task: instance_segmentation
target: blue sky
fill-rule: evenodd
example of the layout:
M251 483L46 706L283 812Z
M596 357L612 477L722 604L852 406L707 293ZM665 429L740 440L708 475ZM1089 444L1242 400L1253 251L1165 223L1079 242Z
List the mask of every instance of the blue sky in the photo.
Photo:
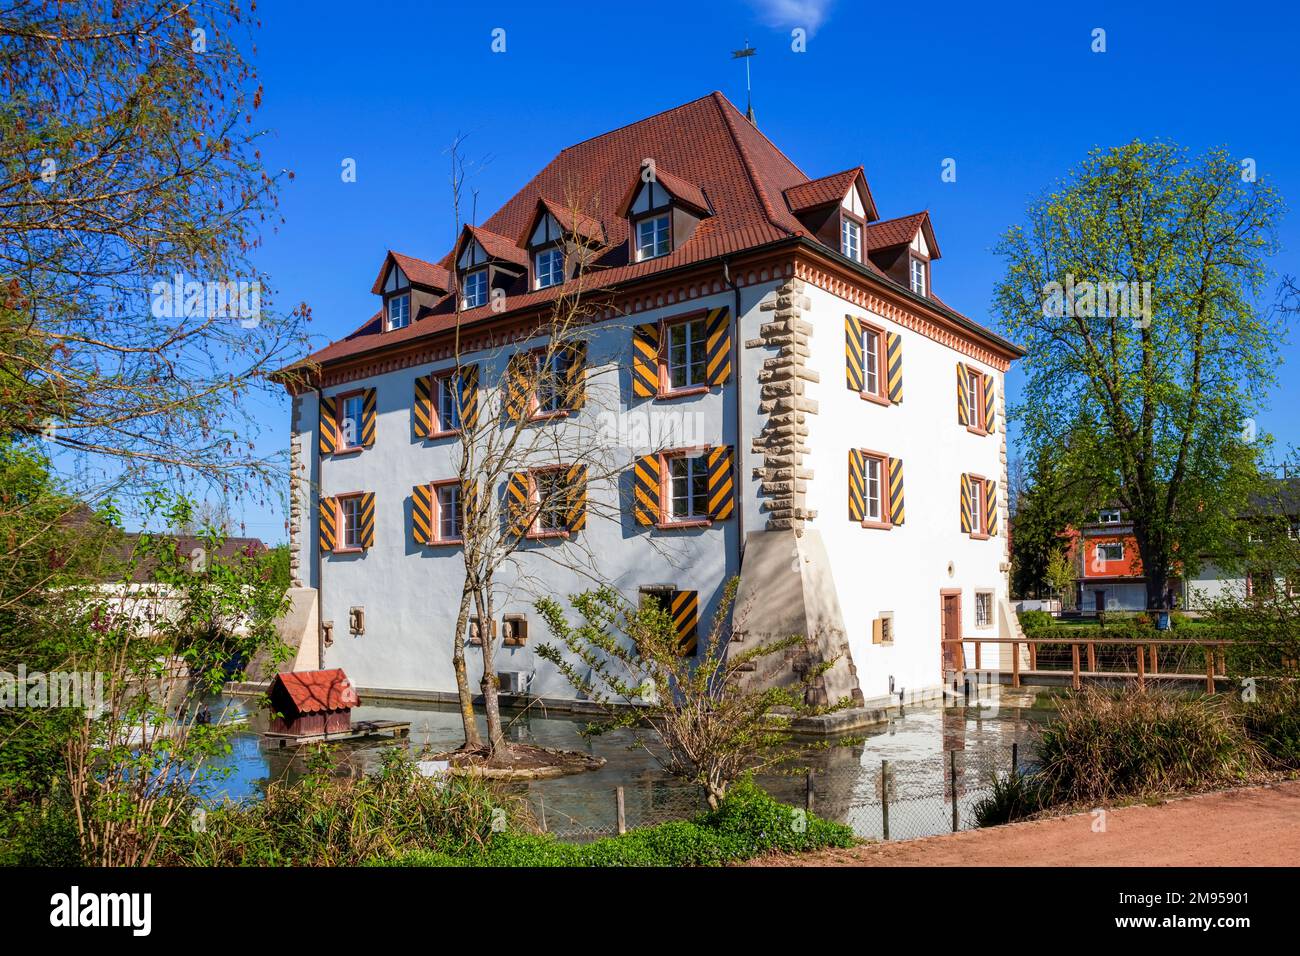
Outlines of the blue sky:
M751 61L758 126L812 177L862 164L883 217L930 209L943 256L934 271L934 290L955 307L985 323L1002 262L991 251L1003 229L1021 220L1026 202L1083 158L1088 150L1140 137L1169 139L1196 150L1220 144L1250 159L1294 206L1300 205L1300 125L1294 120L1300 16L1292 5L1063 3L898 5L788 0L638 4L318 2L308 7L274 0L261 6L256 64L266 91L260 121L270 132L264 150L268 165L296 173L281 197L286 224L267 238L261 261L282 302L308 301L320 344L351 331L377 308L369 289L386 248L436 259L453 241L446 146L464 133L480 219L485 218L563 147L718 89L744 109L744 67L729 54L747 39L760 53ZM1300 446L1300 344L1292 334L1259 428ZM274 542L286 539L282 510L234 502L246 532ZM1300 217L1284 219L1275 271L1300 275ZM264 450L288 446L288 405L266 406ZM344 159L356 160L357 181L345 184L340 174ZM808 30L806 52L793 52L791 30ZM1094 28L1106 30L1106 53L1090 51ZM957 181L941 182L942 162L956 160ZM495 28L505 29L505 53L490 50ZM1021 381L1013 369L1008 386L1013 401Z

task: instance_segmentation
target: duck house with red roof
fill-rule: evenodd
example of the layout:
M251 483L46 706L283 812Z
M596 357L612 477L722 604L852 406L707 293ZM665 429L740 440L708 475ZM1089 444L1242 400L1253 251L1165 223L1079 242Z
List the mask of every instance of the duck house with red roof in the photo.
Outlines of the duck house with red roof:
M352 731L351 712L353 707L359 706L360 700L354 686L343 670L337 669L278 673L272 680L268 691L272 716L268 729L271 734L308 737L331 734L347 734Z
M842 172L809 174L717 92L563 148L497 210L424 254L369 249L376 309L345 335L279 375L292 397L292 567L296 585L316 589L326 662L346 669L364 690L454 699L453 638L464 576L463 531L470 506L519 538L495 576L494 621L470 621L469 641L493 640L497 677L512 693L563 704L580 696L558 669L535 654L538 596L570 596L606 581L632 603L655 599L671 612L683 655L699 654L729 578L739 577L732 644L807 634L806 654L759 659L743 680L755 685L796 684L819 660L832 662L805 691L813 704L851 698L866 716L876 704L937 696L949 675L974 664L973 639L1016 635L1008 594L1005 372L1024 351L941 299L940 242L929 211L882 216L859 157L846 155ZM462 481L463 437L478 431L501 446L513 434L536 453L491 478ZM571 344L539 365L555 315L577 299L587 307L568 313ZM481 659L469 653L470 684L479 686Z

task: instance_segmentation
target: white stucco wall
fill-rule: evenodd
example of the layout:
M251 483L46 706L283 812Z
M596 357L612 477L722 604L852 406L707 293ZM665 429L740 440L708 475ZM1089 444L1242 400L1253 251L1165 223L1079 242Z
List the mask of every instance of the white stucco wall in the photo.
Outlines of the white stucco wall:
M867 700L887 693L891 675L896 690L932 687L940 683L941 589L961 588L962 635L997 637L997 601L1007 598L1005 574L999 569L1004 556L1006 523L1001 456L1004 421L1000 410L995 433L984 436L971 433L956 418L956 365L959 361L993 375L996 389L1004 387L1000 372L937 342L817 288L807 286L815 332L811 341L811 364L821 379L807 390L819 403L818 414L809 418L815 477L809 486L808 505L818 513L812 524L820 530L828 548L861 687ZM844 315L856 315L902 335L903 402L883 407L863 399L845 386ZM865 529L847 517L849 447L875 450L904 460L905 524L888 529ZM960 476L964 471L999 481L999 535L977 541L960 531ZM893 611L895 638L893 646L871 644L872 619ZM994 591L994 613L989 627L975 627L975 591ZM997 659L992 647L985 647L982 657L986 667ZM972 644L966 648L966 663L974 665Z

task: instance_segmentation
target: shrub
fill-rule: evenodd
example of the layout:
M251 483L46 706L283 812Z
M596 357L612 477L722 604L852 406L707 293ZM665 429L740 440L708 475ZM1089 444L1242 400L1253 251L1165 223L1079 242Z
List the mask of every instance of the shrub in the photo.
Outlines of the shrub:
M500 810L509 819L511 811L484 781L458 776L441 781L419 776L403 748L392 748L385 753L382 771L370 777L340 779L329 776L328 767L315 762L311 773L295 783L274 782L267 787L264 800L223 806L207 810L201 832L191 832L188 818L163 841L158 862L171 865L231 866L264 865L357 865L375 856L392 856L415 850L460 854L477 851L489 841Z
M1111 800L1237 784L1256 776L1262 768L1261 752L1246 736L1242 720L1219 697L1185 697L1141 691L1112 696L1091 688L1061 700L1056 717L1041 730L1039 747L1040 775L1046 803L1068 803Z
M977 802L974 808L974 814L977 825L981 827L997 826L1028 817L1042 809L1042 795L1037 778L1014 771L1008 774L993 778L990 794Z
M418 850L391 857L376 856L367 865L390 866L500 866L521 867L566 866L604 867L611 866L711 866L751 858L769 852L805 852L821 848L851 846L854 841L850 828L821 819L776 801L747 779L732 786L718 807L689 821L677 821L639 829L583 845L565 844L549 836L497 832L486 845L458 855L445 852Z
M1290 684L1275 688L1270 688L1255 700L1242 706L1242 718L1246 734L1267 754L1271 762L1280 768L1294 770L1300 769L1300 688Z
M1020 612L1018 616L1022 628L1026 630L1049 627L1053 624L1055 619L1048 611L1040 610L1028 610Z

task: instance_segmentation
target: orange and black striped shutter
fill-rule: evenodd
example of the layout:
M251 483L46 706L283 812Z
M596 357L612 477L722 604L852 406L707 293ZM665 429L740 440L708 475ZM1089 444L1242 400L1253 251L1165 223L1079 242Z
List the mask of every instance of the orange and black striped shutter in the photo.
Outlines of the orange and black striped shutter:
M333 397L321 396L320 401L319 428L319 452L321 456L333 454L336 450L338 441L337 400Z
M469 365L461 367L458 371L461 391L460 398L460 415L462 428L473 430L477 428L479 419L479 365Z
M731 350L732 344L729 309L724 307L710 310L707 315L706 324L706 358L707 380L709 385L724 385L731 377Z
M461 509L462 537L468 536L467 528L475 524L478 517L478 511L480 502L479 493L479 483L477 479L464 479L461 483L461 499L460 503Z
M863 370L862 330L859 320L851 315L845 315L845 324L846 385L850 389L860 393L864 388Z
M968 391L968 379L966 367L963 363L957 363L957 416L959 424L970 425L970 411L968 407L969 396Z
M658 323L647 323L634 326L632 338L633 351L632 374L632 391L634 398L654 398L659 392L659 365L660 331Z
M865 514L864 481L863 471L864 467L861 452L857 449L849 449L848 456L848 516L850 520L860 522L864 520Z
M360 510L360 547L368 549L374 545L375 529L375 494L370 491L361 495Z
M580 409L585 405L586 395L586 372L588 345L587 341L578 341L568 346L569 356L569 363L566 370L565 393L565 407L572 410Z
M903 477L903 463L901 459L890 457L889 462L889 520L892 525L900 525L904 523L905 517Z
M991 536L997 536L998 526L997 482L993 480L986 480L984 484L985 514L985 520L984 525L986 533Z
M337 513L336 502L333 497L322 497L319 503L319 549L321 553L330 553L337 547Z
M567 474L566 489L568 496L566 515L566 526L571 533L584 530L587 517L587 466L583 464L575 464L570 466Z
M519 536L527 534L531 525L531 486L530 477L527 472L515 472L509 476L506 487L506 507L510 533Z
M891 403L896 404L901 403L903 397L901 341L901 334L893 332L887 332L887 394Z
M678 653L682 656L695 656L698 643L698 591L678 591L672 594L670 610L676 632Z
M961 476L960 501L960 512L961 532L968 534L972 532L972 486L970 477L964 472Z
M983 386L985 430L990 433L994 432L996 427L995 392L994 380L992 375L986 374L983 378Z
M434 539L433 526L433 495L432 486L426 483L412 487L412 527L414 544L425 545L432 543Z
M374 445L376 430L376 418L377 394L374 388L364 390L361 430L361 447L370 447Z
M417 376L414 385L413 418L416 438L428 438L434 431L434 404L433 397L434 381L433 374Z
M508 358L505 379L505 414L511 421L521 421L526 415L528 410L530 395L528 368L532 361L530 356L517 354Z
M638 525L652 526L658 523L661 512L660 489L660 457L656 454L639 457L635 462L633 472L633 514Z
M724 520L730 517L734 511L735 483L733 472L733 455L731 446L718 446L710 449L707 455L707 474L709 513L711 517L717 520Z

